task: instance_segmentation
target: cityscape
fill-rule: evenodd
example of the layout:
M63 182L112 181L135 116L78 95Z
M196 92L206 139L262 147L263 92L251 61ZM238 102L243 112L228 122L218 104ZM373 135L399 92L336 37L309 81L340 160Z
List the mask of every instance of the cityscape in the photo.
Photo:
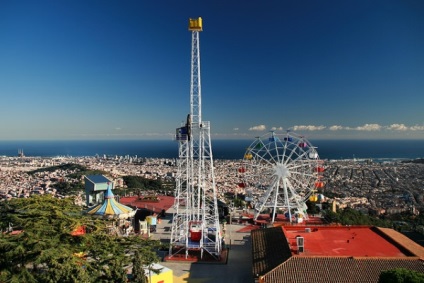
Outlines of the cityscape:
M405 212L418 213L424 209L424 194L422 190L424 183L424 167L422 163L406 162L392 162L376 163L371 160L358 160L330 160L325 163L325 170L323 181L325 185L321 192L325 197L325 201L335 201L340 208L351 207L373 214L393 214ZM106 172L114 181L119 195L125 195L124 184L122 176L138 176L149 179L174 182L177 171L176 160L170 159L148 158L124 156L117 156L111 157L103 156L101 157L60 157L56 158L40 157L0 157L1 198L6 199L16 197L28 197L34 194L56 194L60 197L65 197L55 190L56 182L81 182L81 180L70 179L66 176L76 172L59 170L51 172L45 172L28 175L28 171L68 164L79 164L91 170L98 170ZM246 196L246 191L238 186L242 178L239 169L243 164L243 160L227 160L217 159L215 163L216 184L218 188L218 199L224 199L227 194ZM261 195L258 190L252 195Z
M421 106L423 101L423 5L420 1L361 1L357 3L272 1L264 3L169 2L165 5L147 2L79 1L51 3L43 0L36 4L7 2L1 12L5 28L0 37L6 44L0 44L0 74L4 80L0 87L6 105L0 115L0 147L9 147L21 140L43 154L26 156L24 147L17 148L17 154L0 155L0 191L1 237L0 282L130 282L143 283L222 282L273 283L348 282L355 283L424 282L424 160L421 155L424 129ZM255 137L239 159L224 158L226 154L237 154L234 148L251 136ZM149 157L138 155L140 139L156 146ZM318 150L308 139L319 139L326 155L341 157L320 159ZM78 152L116 151L120 154L70 155L71 150ZM225 148L215 159L212 143L218 139ZM54 150L66 152L63 156L55 155Z
M423 195L422 191L424 171L423 163L395 161L391 162L374 162L370 160L351 160L325 160L325 170L323 176L324 188L320 191L322 195L319 205L336 202L338 209L343 209L347 207L355 209L366 215L374 216L406 213L418 215L423 209ZM68 195L62 191L56 189L58 182L81 183L82 180L68 177L79 170L41 170L56 167L67 164L77 164L85 167L90 170L99 170L114 181L114 194L119 198L131 197L137 194L134 190L127 190L122 176L137 176L149 179L175 183L175 178L178 171L176 159L148 158L125 156L67 157L25 157L22 152L21 156L9 157L0 157L0 196L3 201L15 198L28 198L34 195L44 195L49 194L58 198L75 197L75 203L82 207L86 207L86 201L83 192ZM217 197L221 200L227 200L229 195L237 195L242 199L246 197L245 190L239 186L241 175L239 170L243 165L244 160L230 160L216 159L215 163L216 185L218 189ZM246 245L250 242L249 231L245 222L239 222L239 218L248 221L245 213L251 210L246 207L232 207L230 211L235 224L231 225L227 224L224 230L224 236L229 246L236 250L241 248L238 243ZM190 273L192 277L187 277L187 273L183 271L187 264L170 261L161 263L174 272L174 282L180 282L178 278L193 278L194 274L198 276L204 276L209 273L200 267ZM169 240L170 219L165 217L157 227L156 231L151 234L152 239L163 240ZM154 194L159 195L168 193L174 195L174 190L160 192L146 189L141 194L146 195ZM243 280L251 280L250 272L241 271L240 275ZM254 191L253 196L259 197L262 191ZM149 203L145 203L144 208L153 209ZM28 172L40 169L39 173L28 174ZM247 230L242 233L236 231L240 228ZM212 270L220 267L213 265ZM252 260L250 255L246 258Z

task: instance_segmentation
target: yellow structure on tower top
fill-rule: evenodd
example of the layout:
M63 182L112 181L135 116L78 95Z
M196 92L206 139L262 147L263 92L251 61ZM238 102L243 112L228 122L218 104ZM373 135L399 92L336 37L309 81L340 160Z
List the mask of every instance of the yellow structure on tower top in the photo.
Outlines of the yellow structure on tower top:
M192 31L202 31L202 18L200 17L196 19L191 19L190 17L189 21L189 30Z

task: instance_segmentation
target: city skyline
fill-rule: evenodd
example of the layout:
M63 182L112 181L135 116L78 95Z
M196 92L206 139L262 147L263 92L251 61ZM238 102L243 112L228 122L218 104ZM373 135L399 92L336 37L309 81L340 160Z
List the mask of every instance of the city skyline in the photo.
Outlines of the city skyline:
M0 95L2 102L0 140L29 139L171 139L189 112L191 34L188 30L188 19L202 17L204 28L200 35L202 99L202 119L211 122L211 137L215 139L251 139L270 130L284 131L291 130L314 139L424 139L424 116L421 109L424 102L424 20L424 3L418 0L398 1L285 1L229 1L225 2L207 1L145 1L5 1L0 4Z

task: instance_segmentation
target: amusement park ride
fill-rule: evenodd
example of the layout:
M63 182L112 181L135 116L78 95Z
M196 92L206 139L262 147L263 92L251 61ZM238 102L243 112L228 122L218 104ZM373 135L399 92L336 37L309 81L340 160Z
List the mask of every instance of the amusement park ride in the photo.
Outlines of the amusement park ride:
M316 148L304 137L289 131L285 134L278 134L272 131L268 134L256 138L246 151L244 157L243 165L239 170L244 180L238 185L245 188L249 192L256 191L259 195L259 199L253 204L255 205L254 220L256 221L259 215L265 211L271 211L271 223L275 221L278 210L285 214L290 223L293 222L301 223L303 220L308 219L306 202L309 198L313 203L317 197L316 192L323 187L323 183L321 179L324 169L318 155Z
M190 108L190 112L184 125L176 130L176 138L179 148L178 169L176 177L176 186L173 221L172 222L169 255L170 259L178 254L185 254L186 259L190 251L199 252L202 259L205 251L214 258L219 260L221 253L221 244L222 238L220 229L216 190L210 133L210 121L202 121L201 94L200 58L199 34L202 30L202 17L197 19L189 19L189 30L192 34L191 63Z
M190 108L185 124L176 129L176 140L178 144L178 155L175 198L168 259L184 256L188 258L190 251L197 252L202 260L205 252L219 261L222 250L222 238L219 221L218 206L210 133L210 122L202 120L199 34L202 30L202 18L194 19L189 19L189 30L192 34L191 63ZM273 131L261 137L257 137L247 150L244 156L243 165L238 171L244 180L239 184L248 192L248 199L254 202L254 222L262 213L271 211L271 222L275 222L278 211L284 213L289 221L299 223L308 218L306 203L308 199L313 201L317 198L316 191L324 186L321 177L324 170L316 149L306 138L290 131L284 134L278 134ZM259 195L258 199L253 200L253 192Z

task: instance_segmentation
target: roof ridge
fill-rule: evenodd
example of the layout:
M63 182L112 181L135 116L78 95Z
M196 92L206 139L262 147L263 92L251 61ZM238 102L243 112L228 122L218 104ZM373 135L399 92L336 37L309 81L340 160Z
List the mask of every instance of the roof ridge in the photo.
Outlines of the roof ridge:
M395 242L400 246L415 256L421 258L419 259L424 260L424 247L423 247L396 230L389 228L385 228L374 226L374 228L382 233L387 237L389 238Z

